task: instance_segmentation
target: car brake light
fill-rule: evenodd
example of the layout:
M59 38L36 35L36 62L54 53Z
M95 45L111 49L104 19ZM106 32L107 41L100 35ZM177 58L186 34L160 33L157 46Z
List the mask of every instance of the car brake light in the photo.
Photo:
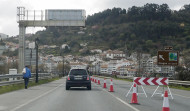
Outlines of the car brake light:
M67 80L70 80L70 77L68 76Z
M89 80L89 76L88 75L87 80Z

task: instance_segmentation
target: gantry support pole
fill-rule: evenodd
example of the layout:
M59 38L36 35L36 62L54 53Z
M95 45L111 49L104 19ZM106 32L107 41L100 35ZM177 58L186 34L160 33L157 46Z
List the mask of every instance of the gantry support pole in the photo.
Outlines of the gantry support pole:
M24 65L25 61L25 35L26 27L21 23L19 23L19 68L18 72L21 73L23 68L25 67L25 63Z

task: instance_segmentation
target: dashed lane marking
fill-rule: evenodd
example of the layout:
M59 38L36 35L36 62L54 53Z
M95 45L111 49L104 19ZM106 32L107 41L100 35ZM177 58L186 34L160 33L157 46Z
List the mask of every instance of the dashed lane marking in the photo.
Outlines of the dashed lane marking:
M106 92L115 98L122 103L129 107L135 111L141 111L131 105L124 101L118 97L112 94L106 90L105 89L101 89ZM97 86L99 85L93 84Z

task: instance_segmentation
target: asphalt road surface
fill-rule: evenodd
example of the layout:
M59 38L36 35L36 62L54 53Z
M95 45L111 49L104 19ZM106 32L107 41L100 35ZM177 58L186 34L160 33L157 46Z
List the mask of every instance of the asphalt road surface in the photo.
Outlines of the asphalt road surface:
M156 88L155 86L144 86L145 91L148 97L145 97L145 95L141 94L138 95L138 101L140 105L129 104L131 99L131 93L127 98L126 95L130 88L132 84L131 82L122 81L118 80L113 80L114 92L109 92L109 86L110 80L107 80L107 89L102 88L102 84L103 80L101 78L101 85L98 85L92 82L92 90L88 90L85 88L72 88L66 92L65 87L65 78L61 79L47 84L44 84L39 86L31 87L28 89L24 89L4 94L0 95L0 111L162 111L163 98L159 95L154 95L156 96L150 97ZM174 99L169 98L170 110L173 111L190 111L190 91L185 91L181 90L171 89ZM138 92L141 93L142 91L141 87L138 87ZM158 88L162 92L163 88Z

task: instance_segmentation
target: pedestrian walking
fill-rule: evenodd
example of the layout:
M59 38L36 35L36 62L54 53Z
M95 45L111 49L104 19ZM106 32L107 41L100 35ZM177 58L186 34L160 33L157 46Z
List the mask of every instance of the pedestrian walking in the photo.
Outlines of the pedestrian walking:
M25 66L25 67L22 72L23 73L23 77L25 86L25 89L27 89L29 81L29 79L31 76L31 72L29 68L27 67L29 66Z

